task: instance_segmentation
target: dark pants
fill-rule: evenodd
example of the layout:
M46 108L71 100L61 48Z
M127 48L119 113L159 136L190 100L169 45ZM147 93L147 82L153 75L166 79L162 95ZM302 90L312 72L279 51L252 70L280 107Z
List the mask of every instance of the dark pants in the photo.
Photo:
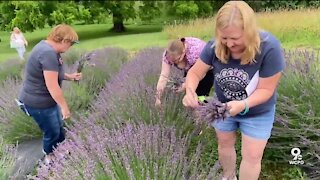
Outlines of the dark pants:
M214 78L213 74L213 70L209 70L204 78L200 81L196 90L197 95L200 96L209 96L209 94L213 85ZM187 74L187 72L185 72L184 76L188 75Z
M61 113L60 109L58 105L48 108L45 109L35 108L25 105L26 109L30 115L36 122L44 134L43 137L43 149L46 154L48 154L52 152L54 147L55 148L56 148L58 143L59 143L65 140L65 135L63 127L63 122Z

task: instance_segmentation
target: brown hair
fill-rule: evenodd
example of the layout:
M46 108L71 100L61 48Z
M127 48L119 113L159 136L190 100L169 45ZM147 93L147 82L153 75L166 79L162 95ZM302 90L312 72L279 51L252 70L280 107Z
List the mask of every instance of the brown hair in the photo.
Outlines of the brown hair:
M179 55L183 54L184 50L184 44L185 38L178 38L180 39L176 39L169 42L168 47L166 51L166 56L173 57L179 56Z
M241 60L241 64L250 64L255 62L255 56L260 53L260 44L261 40L259 34L258 28L256 22L255 15L253 10L246 2L242 1L229 1L222 6L219 10L216 16L216 28L215 32L216 36L215 45L215 54L223 63L227 63L227 62L230 57L230 53L226 45L222 43L220 39L218 34L218 30L222 30L230 25L234 25L235 26L243 29L244 35L244 42L246 47L242 55Z
M69 41L70 42L78 41L78 36L74 29L70 26L65 24L62 24L55 26L48 35L47 38L49 40L51 40L55 42Z

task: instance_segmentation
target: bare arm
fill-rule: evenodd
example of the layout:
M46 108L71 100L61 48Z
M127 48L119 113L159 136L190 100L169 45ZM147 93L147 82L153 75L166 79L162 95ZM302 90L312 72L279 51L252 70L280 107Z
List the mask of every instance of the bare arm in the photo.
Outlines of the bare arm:
M70 117L70 112L67 104L65 99L63 95L62 89L60 87L58 83L58 72L54 71L45 71L43 72L46 86L50 94L55 101L60 107L62 112L63 119L66 119Z
M161 96L165 88L168 81L168 79L170 75L171 68L170 65L164 62L162 62L162 66L161 73L159 77L159 79L157 85L157 92L156 99L159 100L161 99Z
M186 94L184 98L183 99L183 103L185 106L196 107L198 106L198 98L196 92L197 87L200 81L205 77L206 73L210 70L211 66L206 64L202 60L198 59L196 62L187 73L186 82Z
M261 104L269 100L272 96L280 80L281 76L281 72L279 72L274 75L266 78L259 78L259 81L256 89L253 93L253 94L249 96L246 100L247 100L247 103L250 108ZM236 115L241 112L245 109L245 103L241 101L231 101L227 103L230 108L230 114L232 115Z

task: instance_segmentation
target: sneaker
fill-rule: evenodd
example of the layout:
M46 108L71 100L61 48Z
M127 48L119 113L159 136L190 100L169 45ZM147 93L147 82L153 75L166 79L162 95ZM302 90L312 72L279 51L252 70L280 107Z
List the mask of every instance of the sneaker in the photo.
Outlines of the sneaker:
M43 148L42 150L42 152L45 156L47 154L44 150Z
M49 155L44 155L39 161L39 165L43 164L44 165L48 166L52 164L53 162L53 155L51 154L47 154Z

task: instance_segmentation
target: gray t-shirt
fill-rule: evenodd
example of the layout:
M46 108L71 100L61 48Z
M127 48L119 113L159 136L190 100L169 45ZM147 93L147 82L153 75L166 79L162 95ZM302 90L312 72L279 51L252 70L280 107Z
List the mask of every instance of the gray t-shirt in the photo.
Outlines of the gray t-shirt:
M56 103L50 94L46 86L43 71L55 71L59 73L58 82L60 86L64 77L63 62L59 53L56 52L51 45L42 40L34 47L27 62L25 70L25 78L22 89L20 93L19 100L29 106L36 108L47 108L56 105Z
M241 65L239 59L230 58L227 64L223 64L215 55L214 44L214 40L211 40L207 43L200 56L200 59L205 63L213 67L214 79L214 83L215 91L219 100L222 102L227 102L233 100L242 100L246 98L251 95L256 88L258 83L259 77L266 78L264 77L269 77L283 70L285 67L284 53L283 52L279 42L271 33L265 32L260 32L261 44L260 49L261 53L256 55L255 59L256 63L253 64ZM273 96L269 100L264 103L251 108L250 109L246 116L254 115L268 111L271 107L275 105L277 96L276 90Z

